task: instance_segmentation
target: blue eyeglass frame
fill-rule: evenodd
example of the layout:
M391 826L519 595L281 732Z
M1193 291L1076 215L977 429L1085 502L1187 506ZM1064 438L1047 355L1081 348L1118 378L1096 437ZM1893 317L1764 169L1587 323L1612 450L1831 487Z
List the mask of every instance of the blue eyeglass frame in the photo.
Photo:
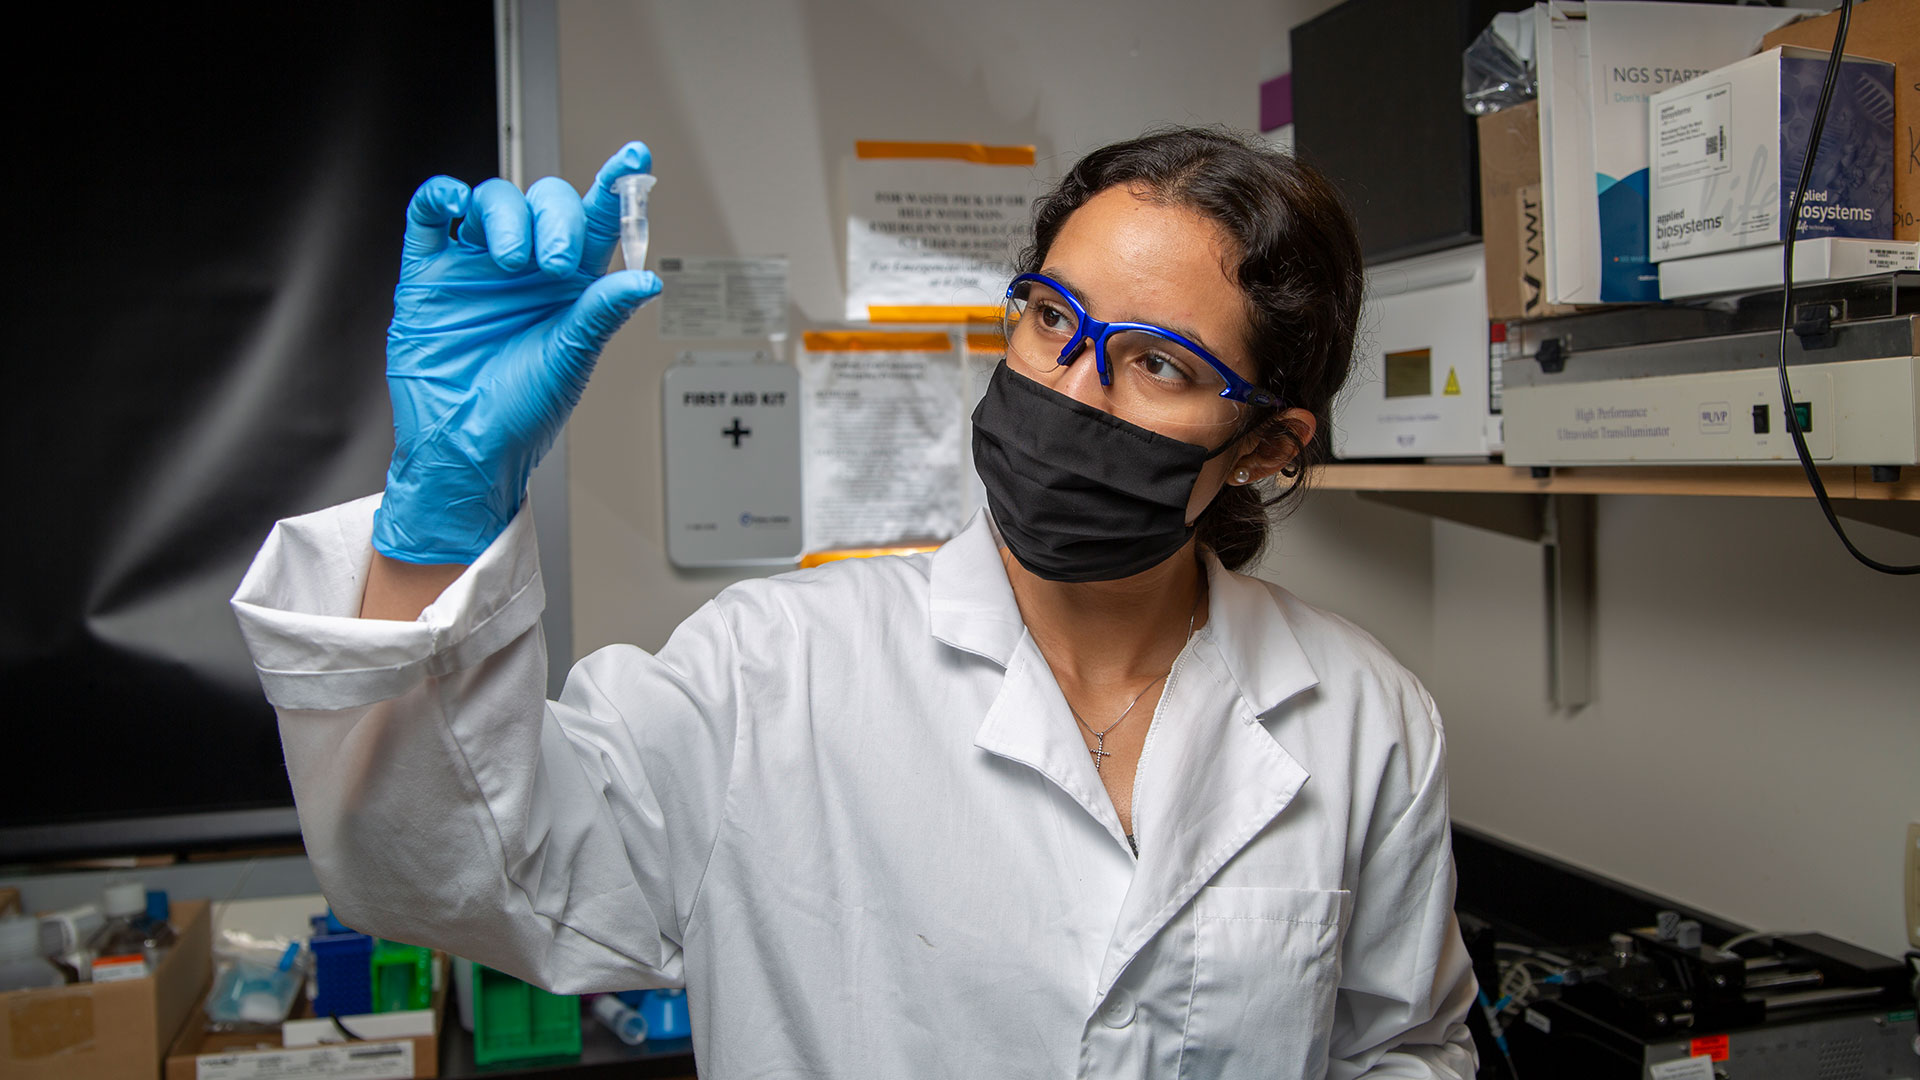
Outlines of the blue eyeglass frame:
M1024 273L1015 276L1007 288L1004 300L1011 302L1016 289L1024 282L1039 283L1059 294L1069 305L1077 319L1078 332L1056 358L1062 367L1070 365L1082 342L1092 339L1097 370L1103 387L1112 385L1106 351L1106 341L1115 333L1126 331L1141 331L1169 340L1192 352L1216 370L1226 384L1219 397L1261 407L1272 407L1279 402L1272 394L1247 381L1203 347L1184 336L1166 328L1145 323L1125 322L1104 322L1093 318L1073 292L1057 280L1041 273Z

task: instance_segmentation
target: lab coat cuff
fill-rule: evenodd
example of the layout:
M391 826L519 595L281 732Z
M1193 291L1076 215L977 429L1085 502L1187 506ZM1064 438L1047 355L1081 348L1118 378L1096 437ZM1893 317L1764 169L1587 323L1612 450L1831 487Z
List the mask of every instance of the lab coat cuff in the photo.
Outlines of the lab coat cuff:
M232 605L268 701L282 709L345 709L399 697L423 679L471 667L524 634L537 623L545 604L532 514L527 503L481 556L411 623L357 618L372 554L372 520L381 496L375 495L311 514L284 520L275 526L234 595Z

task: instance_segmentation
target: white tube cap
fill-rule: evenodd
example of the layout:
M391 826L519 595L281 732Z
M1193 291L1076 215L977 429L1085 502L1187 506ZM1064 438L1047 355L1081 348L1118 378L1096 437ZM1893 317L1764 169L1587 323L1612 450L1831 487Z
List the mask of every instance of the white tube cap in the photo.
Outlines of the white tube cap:
M144 914L146 909L146 891L141 881L119 883L108 886L103 890L103 907L109 917L131 916Z
M38 923L36 919L15 917L0 919L0 961L14 961L32 959L40 956L40 933Z

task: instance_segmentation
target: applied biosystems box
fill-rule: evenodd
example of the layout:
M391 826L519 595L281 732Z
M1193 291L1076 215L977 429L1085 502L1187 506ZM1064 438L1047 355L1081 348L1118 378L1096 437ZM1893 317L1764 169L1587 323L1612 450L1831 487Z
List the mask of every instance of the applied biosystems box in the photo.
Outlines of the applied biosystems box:
M1825 51L1779 46L1653 95L1650 101L1651 221L1650 253L1654 262L1783 241L1783 224L1799 175L1828 60ZM1801 213L1800 238L1837 237L1887 240L1892 236L1894 65L1848 54L1843 60Z

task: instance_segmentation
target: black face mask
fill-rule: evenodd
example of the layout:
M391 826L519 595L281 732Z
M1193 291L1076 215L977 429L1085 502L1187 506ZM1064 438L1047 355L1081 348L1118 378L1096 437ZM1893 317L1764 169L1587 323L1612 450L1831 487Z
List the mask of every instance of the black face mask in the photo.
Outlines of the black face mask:
M1213 450L1148 431L1011 371L1003 360L993 374L986 393L973 416L973 455L994 518L1009 549L1025 568L1044 579L1066 582L1109 581L1143 572L1175 554L1194 534L1184 515L1204 463L1232 446L1234 439Z

